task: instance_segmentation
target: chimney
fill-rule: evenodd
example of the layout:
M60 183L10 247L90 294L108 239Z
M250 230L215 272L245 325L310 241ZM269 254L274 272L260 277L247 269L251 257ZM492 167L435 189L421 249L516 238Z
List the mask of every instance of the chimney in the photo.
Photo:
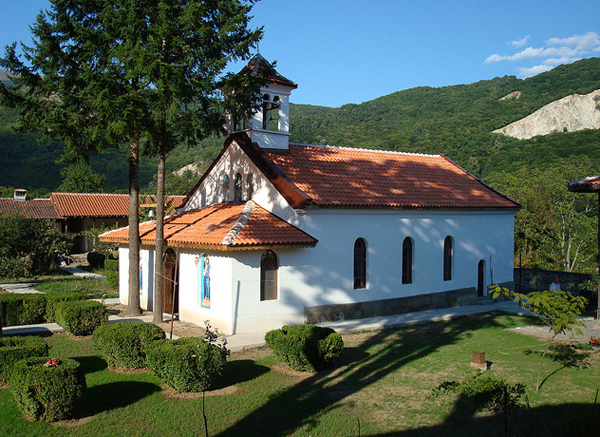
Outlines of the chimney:
M27 190L23 189L14 189L14 201L17 202L26 202Z

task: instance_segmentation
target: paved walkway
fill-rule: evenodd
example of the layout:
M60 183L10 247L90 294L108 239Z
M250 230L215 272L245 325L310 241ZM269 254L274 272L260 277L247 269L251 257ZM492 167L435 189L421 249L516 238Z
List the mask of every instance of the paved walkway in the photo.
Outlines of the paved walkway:
M485 313L495 311L502 311L522 315L530 314L521 308L513 300L485 305L474 305L424 311L387 316L352 320L344 320L333 322L321 323L317 325L330 327L339 332L371 330L426 323L433 321L449 320L467 315ZM227 337L228 348L233 351L264 346L264 332L256 332L231 335ZM63 328L54 323L39 325L4 327L3 331L4 335L38 334L64 332ZM591 335L600 337L600 326L596 327L595 320L586 318L586 327L582 335L575 336L573 340L586 341ZM0 284L0 288L4 288L8 291L17 293L38 292L32 288L34 284ZM151 322L153 315L147 315L136 317L123 317L112 314L109 318L109 323L114 323L122 321L138 321ZM514 331L532 334L542 337L549 331L546 327L534 326L526 328L519 328ZM105 303L118 303L119 299L106 299ZM569 335L558 337L562 340L570 340ZM524 332L529 328L533 332Z
M82 277L86 278L97 279L106 279L106 276L98 274L88 272L79 268L75 267L60 267L60 269L73 275Z

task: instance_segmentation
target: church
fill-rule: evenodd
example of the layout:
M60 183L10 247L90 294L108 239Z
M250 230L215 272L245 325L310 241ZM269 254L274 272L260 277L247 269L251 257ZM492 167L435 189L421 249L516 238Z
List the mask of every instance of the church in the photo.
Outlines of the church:
M445 156L290 143L289 99L297 84L277 73L259 53L249 61L240 74L249 74L266 68L269 73L268 83L262 90L263 105L250 120L228 120L228 134L222 151L183 202L177 213L165 218L164 312L178 314L180 320L198 324L207 320L225 334L266 331L286 325L361 318L469 304L488 299L487 285L513 286L514 216L521 206L476 178ZM140 224L140 291L142 308L151 310L154 275L155 221ZM100 240L119 244L120 301L127 304L128 266L127 227L104 233Z

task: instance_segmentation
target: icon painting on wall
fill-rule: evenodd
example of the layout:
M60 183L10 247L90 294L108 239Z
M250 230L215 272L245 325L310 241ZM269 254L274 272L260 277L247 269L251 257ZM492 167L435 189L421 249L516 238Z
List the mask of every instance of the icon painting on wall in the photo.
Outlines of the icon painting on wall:
M204 308L210 308L210 259L205 253L201 258L200 266L199 271L200 275L199 280L200 289L201 305Z

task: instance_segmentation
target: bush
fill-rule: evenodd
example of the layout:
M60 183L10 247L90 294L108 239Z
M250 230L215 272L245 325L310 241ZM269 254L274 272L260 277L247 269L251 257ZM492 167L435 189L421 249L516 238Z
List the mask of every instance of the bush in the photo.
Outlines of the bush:
M56 313L56 322L68 332L73 335L79 336L90 335L99 327L108 323L108 316L106 308L102 303L96 301L80 300L78 301L63 302L55 305Z
M182 392L197 392L207 390L211 385L215 377L220 375L225 365L228 354L227 349L208 342L205 338L195 337L183 337L176 340L161 340L154 343L148 352L147 365L162 382L168 386Z
M17 258L5 256L0 256L0 277L13 279L24 278L30 278L34 276L33 271L33 261L29 258Z
M108 271L107 276L107 280L108 284L113 290L118 291L119 289L119 272L117 271ZM108 259L107 262L109 261Z
M37 357L47 357L48 353L48 348L47 344L43 338L38 336L27 336L23 337L0 337L0 382L4 383L8 382L13 367L16 362L26 358Z
M54 292L45 294L47 302L45 318L47 322L55 322L55 309L56 305L65 302L86 300L86 296L84 294L75 292Z
M39 420L49 422L66 419L72 416L80 401L86 389L85 376L78 362L70 358L47 360L47 358L36 357L19 361L15 364L10 381L11 390L22 413L30 420Z
M0 298L3 302L2 309L2 326L13 326L35 324L43 323L45 321L46 307L47 306L46 295L39 293L25 294L11 293L9 294L0 294Z
M146 356L149 345L154 341L164 339L165 335L163 330L154 324L141 322L120 322L114 324L100 326L93 334L93 342L94 346L105 358L109 366L113 366L129 368L142 368L146 366Z
M104 263L106 258L104 254L100 252L96 251L91 251L93 252L88 252L87 256L87 260L91 268L99 268L104 266Z
M104 266L107 271L114 272L118 272L119 265L119 261L117 260L112 259L108 259L104 262Z
M280 329L270 331L266 333L265 338L266 344L290 367L295 370L314 372L324 369L333 363L341 354L343 350L343 341L340 334L336 333L333 329L306 324L302 325L284 326Z

